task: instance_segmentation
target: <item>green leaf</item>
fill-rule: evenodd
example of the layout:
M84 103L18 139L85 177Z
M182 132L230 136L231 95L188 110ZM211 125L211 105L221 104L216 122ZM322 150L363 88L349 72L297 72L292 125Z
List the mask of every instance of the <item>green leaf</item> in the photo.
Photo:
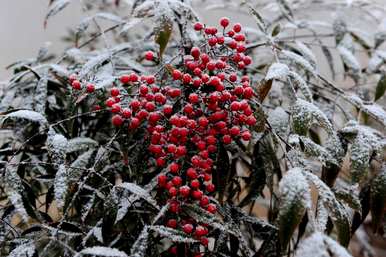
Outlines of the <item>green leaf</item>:
M166 16L162 16L158 22L159 24L160 25L155 28L155 41L159 46L159 58L162 59L162 56L165 50L171 36L173 25L172 21L167 17Z
M372 223L373 233L377 233L380 228L381 223L385 212L384 213L386 202L386 165L384 165L381 171L374 179L371 183L370 200L370 208L372 219Z
M300 223L305 213L307 208L311 207L311 198L310 189L307 181L303 175L301 168L294 168L287 172L279 183L280 201L278 221L279 225L279 239L282 251L286 250L287 247L295 230Z
M375 101L377 101L379 99L385 94L386 90L386 76L384 75L383 75L378 82L376 89L374 100Z
M273 29L271 35L272 37L276 37L281 31L281 27L280 24L277 24Z

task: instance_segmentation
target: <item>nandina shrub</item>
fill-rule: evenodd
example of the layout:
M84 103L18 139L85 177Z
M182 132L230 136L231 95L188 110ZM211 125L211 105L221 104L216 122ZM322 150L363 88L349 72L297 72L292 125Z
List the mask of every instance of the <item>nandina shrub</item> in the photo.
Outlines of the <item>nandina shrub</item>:
M146 1L80 1L82 9L89 14L67 38L72 47L54 60L43 47L36 58L12 64L14 75L7 84L1 99L2 120L0 237L1 255L18 256L281 256L350 256L348 246L358 231L363 235L369 217L373 234L383 235L385 226L386 170L384 160L386 113L381 104L386 90L385 67L386 54L382 49L386 31L378 31L370 39L351 24L348 17L334 18L330 23L304 19L304 9L311 13L314 6L338 11L343 8L369 26L384 13L376 4L315 2L308 5L283 0L265 4L217 2L232 11L248 12L257 26L247 27L239 19L220 18L213 24L201 22L189 1ZM68 5L70 0L51 0L45 22ZM368 243L361 241L362 254L374 254ZM321 74L319 66L331 68L330 77ZM131 17L122 17L116 14L129 7ZM376 87L365 87L377 78ZM341 87L342 82L353 87ZM329 31L321 34L321 27Z

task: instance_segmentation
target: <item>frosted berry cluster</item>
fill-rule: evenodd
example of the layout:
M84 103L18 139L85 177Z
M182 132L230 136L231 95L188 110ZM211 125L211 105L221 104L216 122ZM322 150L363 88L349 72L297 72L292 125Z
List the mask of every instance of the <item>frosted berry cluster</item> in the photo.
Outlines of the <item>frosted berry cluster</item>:
M183 63L177 67L165 66L169 76L128 74L119 77L121 87L113 87L110 91L110 96L105 102L105 106L113 113L112 124L117 127L127 127L130 131L145 129L149 138L148 150L154 158L153 165L164 171L158 177L159 194L169 203L169 209L166 215L165 225L171 228L180 230L201 242L189 248L193 256L203 256L204 252L200 251L200 244L206 248L209 241L210 226L201 223L188 216L183 209L186 204L196 205L214 215L217 209L211 198L217 191L212 181L212 172L220 144L228 145L237 140L248 142L251 138L251 128L256 122L250 102L254 95L248 76L242 76L243 71L253 61L245 52L245 36L242 32L242 26L237 23L231 26L228 18L221 18L220 29L205 26L200 23L195 23L194 28L202 37L202 44L192 47L189 55L183 56ZM74 90L85 90L91 94L96 88L91 84L86 84L84 89L75 76L70 78ZM145 53L145 60L150 61L154 60L154 53L150 51ZM168 250L173 254L177 254L177 246L173 246Z

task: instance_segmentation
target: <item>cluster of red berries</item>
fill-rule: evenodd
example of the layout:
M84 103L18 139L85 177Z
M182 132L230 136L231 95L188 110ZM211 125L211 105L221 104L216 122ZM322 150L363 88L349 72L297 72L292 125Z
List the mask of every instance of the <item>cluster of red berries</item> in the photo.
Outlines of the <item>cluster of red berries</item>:
M218 207L209 199L215 192L215 187L212 181L212 171L217 154L219 144L227 145L236 140L250 141L251 137L250 129L256 122L250 102L254 95L248 76L239 75L243 69L251 63L251 58L245 54L245 35L241 33L242 28L240 24L234 24L232 29L226 30L229 25L229 19L221 18L220 25L224 28L220 34L215 27L206 27L200 23L194 24L194 29L203 35L204 41L201 46L191 48L190 55L184 56L183 65L170 71L170 76L159 78L155 76L140 76L135 73L120 76L121 89L114 87L110 89L110 96L104 103L113 112L112 123L117 127L127 126L130 131L141 128L147 131L149 142L148 150L154 158L154 165L167 171L158 176L159 193L168 197L169 209L165 225L171 228L180 230L198 240L205 248L208 244L209 225L198 222L184 213L183 208L185 204L196 204L209 213L215 214ZM151 61L154 57L153 52L146 52L145 59ZM127 88L136 89L136 94L128 96ZM177 247L173 246L168 250L172 253L176 253ZM72 80L73 86L79 82ZM203 254L197 253L197 257Z

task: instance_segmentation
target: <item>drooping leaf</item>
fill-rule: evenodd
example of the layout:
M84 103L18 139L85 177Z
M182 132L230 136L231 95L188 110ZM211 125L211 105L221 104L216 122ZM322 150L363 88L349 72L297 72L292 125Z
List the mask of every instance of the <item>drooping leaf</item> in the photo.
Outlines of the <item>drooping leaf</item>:
M45 26L46 28L48 19L55 15L66 7L71 1L72 0L53 0L55 1L51 1L49 8L44 21L44 28Z
M382 220L384 216L386 203L386 166L385 164L382 168L382 169L378 175L373 179L371 183L370 196L370 205L371 211L372 223L373 233L377 233L382 223Z
M122 188L138 196L149 203L150 204L158 209L160 208L157 203L155 199L152 197L151 196L148 191L141 187L133 183L126 182L118 185L117 186L118 188Z
M149 229L156 232L160 235L168 238L174 242L193 243L198 242L187 234L181 231L167 227L159 225L154 225L156 226L150 226Z
M8 119L15 119L28 120L32 122L38 123L42 126L46 125L47 123L47 119L41 114L37 112L29 110L16 110L18 111L11 112L3 116L1 120L3 122Z
M159 57L162 59L163 54L170 39L172 32L173 24L171 20L167 17L165 16L161 16L160 20L158 22L159 25L155 28L155 41L159 46Z
M333 127L331 123L323 112L315 105L302 99L298 99L295 104L295 105L291 107L292 118L293 122L293 127L295 132L301 135L305 135L310 127L314 124L318 125L325 129L327 133L331 135L335 133Z
M310 189L307 181L303 175L301 168L295 168L288 171L283 177L279 184L280 199L280 203L278 219L279 225L279 238L282 250L286 249L295 230L301 221L305 213L307 208L310 208L311 204L311 200Z
M346 208L337 200L333 191L317 176L307 171L302 172L306 178L310 183L314 184L318 191L318 208L324 208L328 211L323 215L319 215L317 218L317 225L320 231L324 231L326 229L327 221L326 215L330 217L336 227L338 234L338 240L343 246L347 246L350 240L350 219L347 212Z
M287 65L282 63L273 63L269 68L265 78L266 82L267 81L275 79L285 79L288 75L290 72L290 71Z
M298 248L295 253L295 257L348 257L352 257L345 248L340 245L330 237L326 235L321 232L315 232L301 242Z
M146 251L148 247L149 242L149 230L148 226L144 226L143 230L142 230L137 239L134 243L130 251L130 257L145 257L146 255Z

